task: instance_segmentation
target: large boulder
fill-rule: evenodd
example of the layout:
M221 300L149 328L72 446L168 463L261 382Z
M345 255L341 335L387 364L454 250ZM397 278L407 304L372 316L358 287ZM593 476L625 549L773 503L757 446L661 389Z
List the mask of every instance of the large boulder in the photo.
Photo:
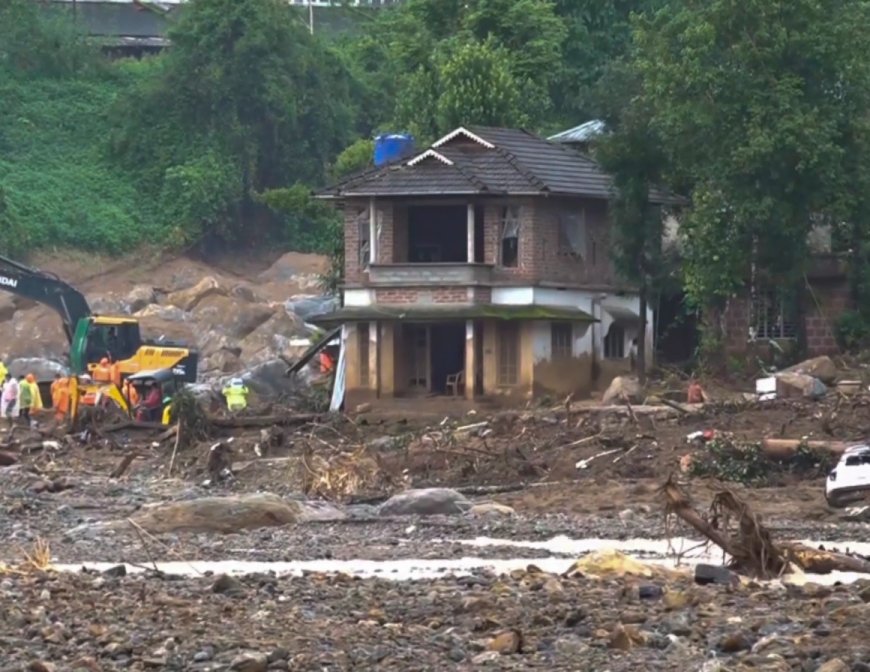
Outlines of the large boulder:
M218 331L228 336L231 342L243 339L268 320L276 310L267 304L251 303L222 295L212 295L204 298L200 301L193 312L193 316L198 326L198 330L211 330Z
M173 305L161 305L153 303L139 310L134 312L134 316L142 320L146 320L152 318L167 322L182 322L190 320L190 314L183 310Z
M241 373L231 377L241 377L249 389L261 398L266 398L282 396L292 391L294 386L294 381L286 375L287 364L279 359L273 359L247 369ZM219 382L224 385L230 377Z
M242 364L237 350L228 348L222 348L217 351L204 357L201 362L199 369L202 375L207 375L211 374L215 375L232 374L242 370Z
M295 314L304 320L313 316L325 314L335 311L339 306L338 298L327 295L326 296L294 297L288 300L285 304L287 311Z
M296 339L301 344L308 333L307 329L301 319L282 310L278 310L266 321L236 344L241 348L241 358L246 366L252 366L281 356L293 359L299 356L305 349L306 345L295 345Z
M783 372L776 374L777 384L777 395L781 397L788 398L801 397L813 399L818 399L822 397L826 394L827 390L826 386L818 379L812 376L804 374L791 372Z
M259 276L260 282L279 282L288 284L288 293L300 293L317 289L319 285L320 277L328 268L328 260L322 255L288 252L280 257L265 271Z
M163 503L142 509L130 519L151 534L181 531L233 533L242 530L285 525L297 522L303 510L298 501L286 500L269 492L223 497L209 497L184 501Z
M133 288L125 297L124 302L126 308L126 312L135 313L144 309L150 305L156 303L157 299L156 293L153 287L144 285L140 285Z
M421 516L436 515L449 515L465 513L472 507L472 502L459 492L449 488L430 488L426 489L412 489L395 495L381 505L379 509L379 516L394 516L417 515Z
M56 374L67 375L69 370L65 364L50 359L25 357L11 360L7 365L8 370L10 375L18 377L32 373L38 381L49 381L54 379Z
M226 295L227 291L214 276L206 276L194 285L185 289L182 289L169 293L166 298L166 302L185 311L192 311L204 298L215 295Z
M610 385L605 392L602 399L602 404L606 405L610 404L628 402L635 403L640 400L641 392L641 387L637 378L632 376L619 376L614 378Z
M807 375L816 378L826 385L831 385L837 380L838 372L836 365L829 356L821 356L806 360L794 366L785 369L783 373L795 373Z

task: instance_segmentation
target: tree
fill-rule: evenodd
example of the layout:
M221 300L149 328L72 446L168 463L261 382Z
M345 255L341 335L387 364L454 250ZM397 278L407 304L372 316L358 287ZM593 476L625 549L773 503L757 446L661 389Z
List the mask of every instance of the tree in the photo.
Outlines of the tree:
M599 95L602 114L609 130L595 145L595 157L613 178L613 195L610 208L612 225L611 251L618 274L638 287L639 297L640 327L638 338L638 376L642 385L646 379L646 353L647 309L651 293L657 290L667 271L662 253L663 215L661 206L650 201L651 190L660 184L665 164L661 141L650 123L650 111L638 92L640 84L632 71L617 63L602 80Z
M247 233L255 212L254 194L303 180L311 183L322 181L329 163L354 135L353 108L349 98L350 80L340 61L308 31L283 0L200 0L190 5L170 33L174 47L161 56L158 66L134 97L122 102L116 115L122 127L115 139L115 149L129 167L146 174L145 185L157 193L163 192L166 180L172 176L203 176L204 165L189 166L198 155L216 157L207 169L221 176L235 175L229 199L211 189L198 190L206 202L186 205L186 212L209 212L204 233L216 233L225 240ZM215 213L229 202L220 215Z
M865 116L870 92L867 21L870 4L864 0L690 0L637 21L632 65L642 81L642 96L650 111L650 123L667 155L667 177L676 190L691 195L691 207L680 225L685 240L684 275L688 295L700 307L719 307L757 271L781 287L798 287L808 260L807 237L815 218L825 214L839 218L849 213L853 199L846 197L853 179L843 160L852 153L868 151L851 130Z

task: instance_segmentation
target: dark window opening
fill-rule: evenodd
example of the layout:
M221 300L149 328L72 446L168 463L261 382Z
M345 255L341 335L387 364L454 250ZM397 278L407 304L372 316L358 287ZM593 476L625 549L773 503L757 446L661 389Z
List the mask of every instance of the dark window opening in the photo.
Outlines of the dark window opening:
M408 261L412 263L456 263L467 262L468 246L467 205L458 206L417 206L408 208Z
M465 366L466 328L464 323L435 324L431 325L430 344L432 391L444 395L447 391L447 377L464 372Z
M750 339L792 339L797 337L797 326L796 313L792 304L774 291L766 290L755 290L752 301L752 323Z
M474 207L474 263L485 263L485 211L483 207L478 205Z
M586 214L585 207L577 210L564 211L559 214L559 253L566 254L585 260L587 247L587 237Z
M361 387L368 387L370 383L369 348L370 343L369 338L369 323L360 323L358 327L359 372L360 384Z
M361 208L356 212L356 218L359 244L358 249L358 256L360 268L367 268L370 262L370 229L369 214L367 209Z
M113 325L101 324L92 322L88 330L86 350L86 358L88 362L98 362L103 358L107 358L112 362L129 359L135 355L141 345L139 325L135 323L129 323Z
M501 239L500 262L503 267L517 267L519 256L518 252L519 230L520 223L518 206L507 206L502 209L502 234Z
M554 361L570 359L572 355L572 323L565 323L553 322L551 325L551 356Z
M613 323L604 339L604 357L608 359L620 359L625 357L625 332L623 327L619 324Z
M497 382L499 386L510 386L517 385L519 380L519 333L518 324L511 322L499 322L498 327L498 359Z

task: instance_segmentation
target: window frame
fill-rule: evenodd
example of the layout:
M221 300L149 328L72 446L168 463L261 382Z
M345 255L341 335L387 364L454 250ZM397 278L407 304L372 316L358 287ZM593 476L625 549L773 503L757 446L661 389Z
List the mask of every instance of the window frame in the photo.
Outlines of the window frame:
M613 321L603 339L603 353L604 359L613 360L625 359L625 341L626 335L624 326L615 321ZM615 338L618 333L619 338ZM615 333L614 329L618 330Z
M519 268L520 247L521 209L519 205L507 205L502 207L501 213L500 224L499 255L499 265L504 268ZM509 240L515 240L513 254L512 263L506 263L506 245ZM510 227L515 229L515 235L507 235Z
M520 331L517 323L510 321L499 321L497 329L496 378L498 387L514 387L519 384L520 372Z
M551 324L551 361L564 361L570 359L573 355L573 323L567 322L553 321Z

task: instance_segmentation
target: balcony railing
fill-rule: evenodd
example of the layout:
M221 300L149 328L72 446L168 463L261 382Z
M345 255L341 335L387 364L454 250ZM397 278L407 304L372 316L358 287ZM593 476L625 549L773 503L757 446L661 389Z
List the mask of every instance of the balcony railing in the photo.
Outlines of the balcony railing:
M492 265L488 264L470 263L461 262L451 263L439 262L441 263L412 263L374 264L369 266L369 283L373 285L468 285L489 284L492 279Z

